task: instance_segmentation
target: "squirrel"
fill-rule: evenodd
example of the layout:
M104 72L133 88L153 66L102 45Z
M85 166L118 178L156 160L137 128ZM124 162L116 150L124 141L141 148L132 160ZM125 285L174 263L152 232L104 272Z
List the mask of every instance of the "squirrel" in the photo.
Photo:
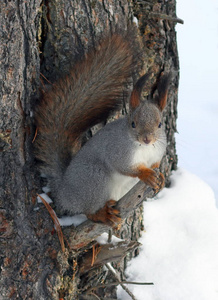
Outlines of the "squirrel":
M111 226L121 221L119 213L115 206L117 201L140 180L155 189L163 188L164 182L164 177L162 173L158 176L155 168L158 168L166 149L166 136L161 122L162 112L166 104L169 82L169 76L163 75L157 84L158 95L149 100L141 100L142 90L150 75L146 74L139 79L134 86L129 101L130 111L129 115L107 124L80 148L85 133L93 126L103 121L121 106L123 99L123 86L129 77L132 70L132 51L128 41L119 35L115 34L101 42L98 48L88 53L84 59L73 67L68 75L53 84L50 90L44 93L35 111L35 116L37 131L37 136L35 142L35 151L36 157L41 163L41 172L47 177L55 205L60 213L69 215L84 214L91 220L95 222L102 222Z

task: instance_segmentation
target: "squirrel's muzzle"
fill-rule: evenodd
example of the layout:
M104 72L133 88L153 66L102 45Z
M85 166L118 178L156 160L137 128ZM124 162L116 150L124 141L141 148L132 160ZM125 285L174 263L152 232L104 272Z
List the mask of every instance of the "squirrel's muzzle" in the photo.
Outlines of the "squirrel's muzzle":
M145 144L150 144L152 141L153 140L147 137L143 137L145 138L143 140Z

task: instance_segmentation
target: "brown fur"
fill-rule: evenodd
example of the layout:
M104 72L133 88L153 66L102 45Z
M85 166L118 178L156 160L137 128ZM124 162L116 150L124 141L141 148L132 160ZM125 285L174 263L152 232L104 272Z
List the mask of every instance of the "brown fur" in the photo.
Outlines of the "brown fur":
M144 182L150 186L154 188L157 188L157 175L155 171L143 165L139 165L135 171L136 177L137 177Z
M137 108L140 104L141 103L140 99L142 91L143 88L150 75L150 73L146 74L139 79L134 87L134 88L131 95L130 101L130 105L131 109L133 109Z
M150 167L153 169L158 169L160 165L160 162L158 162L154 164Z
M171 74L165 74L161 76L158 82L157 87L159 96L155 99L161 111L164 109L167 103L167 99L169 86L171 78Z
M119 215L120 214L119 210L115 209L114 207L116 206L117 202L118 201L112 200L108 200L104 206L104 207L98 210L95 214L91 214L87 215L88 219L89 219L95 222L101 222L105 224L116 226L120 223L121 223L121 219L122 220Z
M144 165L143 164L136 167L132 172L133 173L126 174L127 176L136 177L137 177L155 190L156 193L164 187L165 179L163 174L161 173L157 174L159 173L152 169L159 168L160 163L154 163L151 168L148 168Z
M35 143L36 152L36 156L42 163L41 171L47 175L54 176L59 172L63 172L66 168L72 158L72 154L76 152L80 146L82 136L88 129L96 124L105 120L110 114L121 106L123 95L123 84L129 77L132 67L132 57L131 48L129 44L125 39L115 34L111 37L106 39L99 45L97 50L94 50L87 54L85 59L74 66L71 70L68 76L63 78L53 85L50 91L44 93L35 113L36 124L38 132Z
M131 109L134 109L140 105L140 96L138 92L139 91L133 90L131 96L130 101L130 105Z

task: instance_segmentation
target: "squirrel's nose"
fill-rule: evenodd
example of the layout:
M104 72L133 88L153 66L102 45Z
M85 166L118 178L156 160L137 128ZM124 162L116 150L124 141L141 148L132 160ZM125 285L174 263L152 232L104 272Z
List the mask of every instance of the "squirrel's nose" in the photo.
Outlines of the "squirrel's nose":
M144 143L147 144L151 143L151 139L150 139L147 137L144 138Z

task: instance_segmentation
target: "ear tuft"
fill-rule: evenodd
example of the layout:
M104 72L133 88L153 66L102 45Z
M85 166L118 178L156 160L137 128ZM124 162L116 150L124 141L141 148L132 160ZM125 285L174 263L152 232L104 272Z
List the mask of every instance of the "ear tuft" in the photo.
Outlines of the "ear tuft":
M140 99L142 91L143 88L146 82L150 76L150 73L148 73L139 78L134 87L130 98L130 105L131 109L134 109L140 105Z
M167 101L168 90L171 78L171 74L165 74L161 76L157 85L158 95L155 100L156 100L157 104L159 107L161 111L165 108Z

